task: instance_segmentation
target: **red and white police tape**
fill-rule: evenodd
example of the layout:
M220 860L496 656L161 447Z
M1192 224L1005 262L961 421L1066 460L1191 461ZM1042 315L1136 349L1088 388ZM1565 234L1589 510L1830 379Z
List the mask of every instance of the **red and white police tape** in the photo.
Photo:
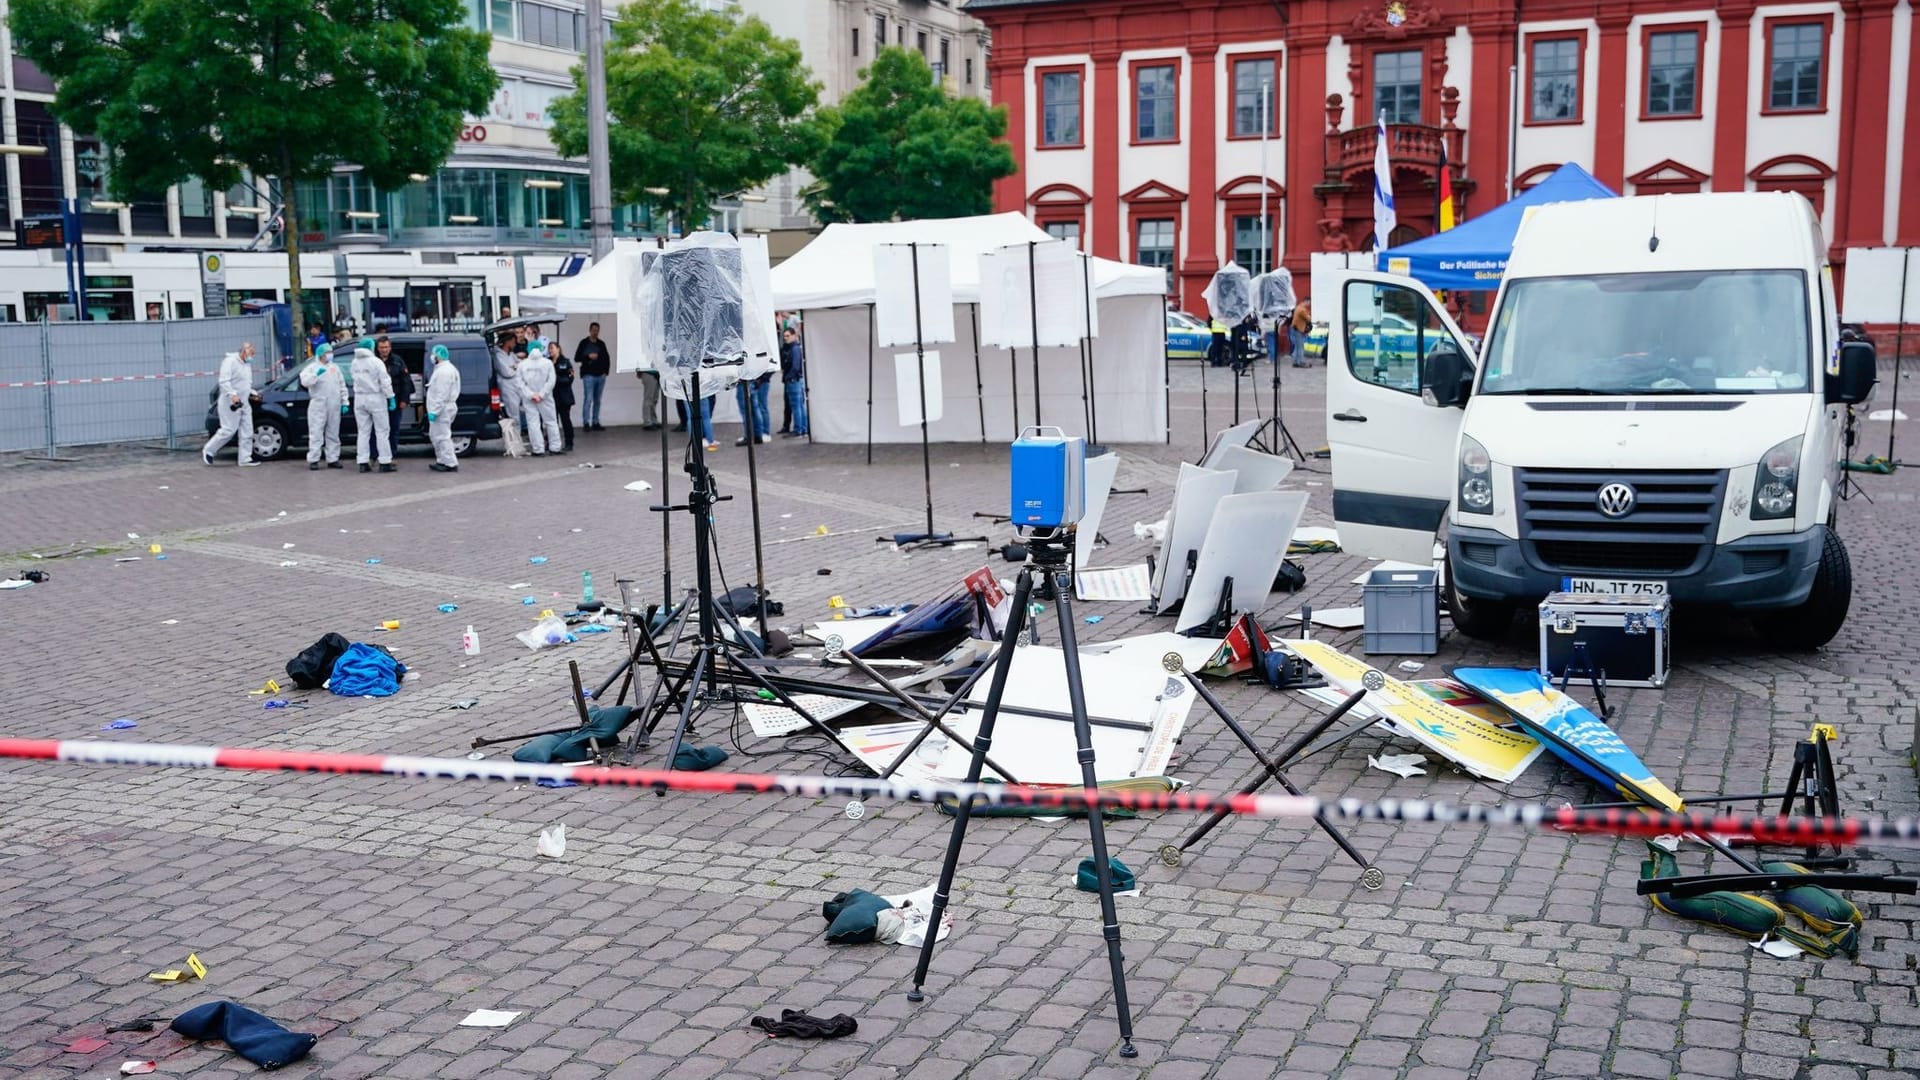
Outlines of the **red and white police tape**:
M1412 800L1329 800L1281 795L1215 794L1190 791L1150 792L810 776L671 771L620 767L579 767L498 761L97 741L0 739L0 758L100 764L383 775L432 779L516 781L565 780L585 785L622 786L714 794L776 793L812 797L912 800L968 800L977 806L1019 806L1066 810L1111 809L1225 812L1256 818L1310 818L1318 814L1346 820L1469 824L1642 837L1687 833L1748 837L1767 844L1856 843L1920 844L1920 819L1790 817L1725 813L1676 813L1646 809L1550 807L1535 803L1488 806Z
M216 376L220 373L216 371L176 372L118 376L91 377L13 382L0 382L0 389L33 388L55 386L91 385L197 377Z

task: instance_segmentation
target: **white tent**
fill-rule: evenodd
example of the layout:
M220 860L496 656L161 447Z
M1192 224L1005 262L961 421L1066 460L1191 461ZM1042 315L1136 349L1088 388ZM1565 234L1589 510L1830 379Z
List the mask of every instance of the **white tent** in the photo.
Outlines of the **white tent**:
M1019 426L1034 423L1034 365L1029 351L976 345L981 255L1011 245L1051 239L1019 213L879 224L834 224L772 272L773 306L804 313L809 421L815 442L845 443L918 441L919 427L898 424L893 355L908 349L873 346L874 248L881 244L915 242L947 245L954 298L956 341L931 347L940 351L944 415L928 428L932 441L1012 440ZM1089 343L1101 442L1157 442L1165 438L1167 423L1164 391L1165 271L1095 258L1092 263L1098 337ZM1040 422L1088 436L1079 348L1040 349Z

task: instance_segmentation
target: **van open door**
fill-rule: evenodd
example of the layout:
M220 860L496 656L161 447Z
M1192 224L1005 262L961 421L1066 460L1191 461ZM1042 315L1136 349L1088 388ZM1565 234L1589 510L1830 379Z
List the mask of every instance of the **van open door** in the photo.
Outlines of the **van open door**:
M1374 272L1341 272L1336 310L1329 313L1327 364L1328 439L1332 454L1335 517L1343 552L1426 565L1431 561L1433 540L1448 508L1457 479L1456 453L1463 408L1430 404L1423 397L1422 360L1440 350L1453 349L1471 365L1476 356L1467 339L1427 288L1411 278Z

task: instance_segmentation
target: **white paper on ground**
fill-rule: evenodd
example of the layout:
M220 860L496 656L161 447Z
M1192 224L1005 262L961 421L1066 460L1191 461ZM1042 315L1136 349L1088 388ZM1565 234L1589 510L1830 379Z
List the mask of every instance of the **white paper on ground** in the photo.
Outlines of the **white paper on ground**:
M900 615L845 619L810 624L807 635L824 644L830 636L839 636L845 649L856 649L888 626L897 621Z
M1789 959L1803 955L1804 950L1792 943L1783 939L1764 938L1752 944L1752 948L1778 958Z
M873 305L876 343L882 347L955 341L950 253L948 245L935 243L877 245L873 248L875 297ZM915 301L915 278L917 259L919 312L916 326Z
M33 582L23 579L11 579L0 581L0 590L8 590L25 588L30 586Z
M921 419L921 353L896 353L894 359L898 417L901 426L917 426ZM945 416L940 353L936 350L927 348L924 352L924 372L928 423L937 422Z
M1419 754L1382 754L1368 756L1368 766L1405 778L1420 775L1426 775L1425 758Z
M651 485L648 481L642 480L638 480L625 485L623 490L638 492L645 492L651 490Z
M1134 655L1114 656L1082 651L1080 658L1086 708L1090 715L1152 724L1149 731L1093 725L1096 778L1103 781L1164 774L1195 696L1184 680L1168 674L1157 662ZM990 756L1023 784L1080 784L1081 778L1072 723L1003 711L999 716ZM1030 646L1016 650L1003 697L1004 703L1065 713L1069 706L1062 650L1047 646ZM964 777L971 756L956 744L948 748L936 772L945 778ZM963 716L948 716L949 726L968 740L978 729L980 714L976 707ZM971 692L969 702L977 706L989 692L984 679Z
M1364 608L1356 607L1314 609L1312 613L1312 621L1314 625L1339 630L1359 629L1363 626ZM1301 613L1297 611L1287 617L1286 622L1301 622Z
M742 706L754 735L764 738L778 737L809 729L810 725L800 714L776 702L750 702ZM795 703L823 723L856 710L866 703L844 698L813 694L800 694L792 697Z
M931 885L914 893L882 897L892 906L889 910L901 923L897 937L890 932L882 939L907 947L919 947L924 944L926 927L929 923L936 886ZM945 940L951 933L953 926L953 908L944 909L936 941ZM890 912L881 912L883 917Z
M522 1013L518 1011L479 1009L472 1012L460 1021L459 1026L505 1028Z
M1083 601L1144 602L1151 600L1151 579L1145 562L1123 567L1079 571L1076 575L1076 596Z
M1907 417L1904 411L1895 409L1879 409L1868 412L1867 420L1875 422L1904 421Z
M541 831L536 841L536 852L539 856L558 858L564 856L566 847L565 824L561 823Z
M1677 853L1683 837L1678 834L1665 834L1652 839L1652 843L1671 853Z
M855 726L836 729L836 740L877 774L892 766L905 748L926 726L923 722L914 721ZM893 775L901 780L930 782L936 779L935 770L946 751L949 740L937 730L929 734L912 756L899 764Z
M1083 475L1085 498L1085 507L1076 531L1075 552L1075 566L1083 568L1090 566L1103 515L1119 465L1118 454L1107 453L1085 460Z

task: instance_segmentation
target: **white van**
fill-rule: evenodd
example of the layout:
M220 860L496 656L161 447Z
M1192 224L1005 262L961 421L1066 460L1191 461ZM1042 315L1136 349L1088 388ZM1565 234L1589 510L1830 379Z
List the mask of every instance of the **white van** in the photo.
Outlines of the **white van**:
M1329 323L1327 404L1338 532L1345 551L1424 564L1445 519L1448 597L1453 623L1471 637L1500 637L1517 610L1556 590L1652 593L1749 612L1779 646L1812 649L1832 639L1846 617L1852 584L1847 552L1835 531L1846 408L1865 399L1876 375L1871 345L1840 341L1833 287L1818 219L1803 196L1784 193L1717 193L1599 200L1541 206L1520 227L1477 362L1465 336L1423 285L1400 275L1345 271Z

